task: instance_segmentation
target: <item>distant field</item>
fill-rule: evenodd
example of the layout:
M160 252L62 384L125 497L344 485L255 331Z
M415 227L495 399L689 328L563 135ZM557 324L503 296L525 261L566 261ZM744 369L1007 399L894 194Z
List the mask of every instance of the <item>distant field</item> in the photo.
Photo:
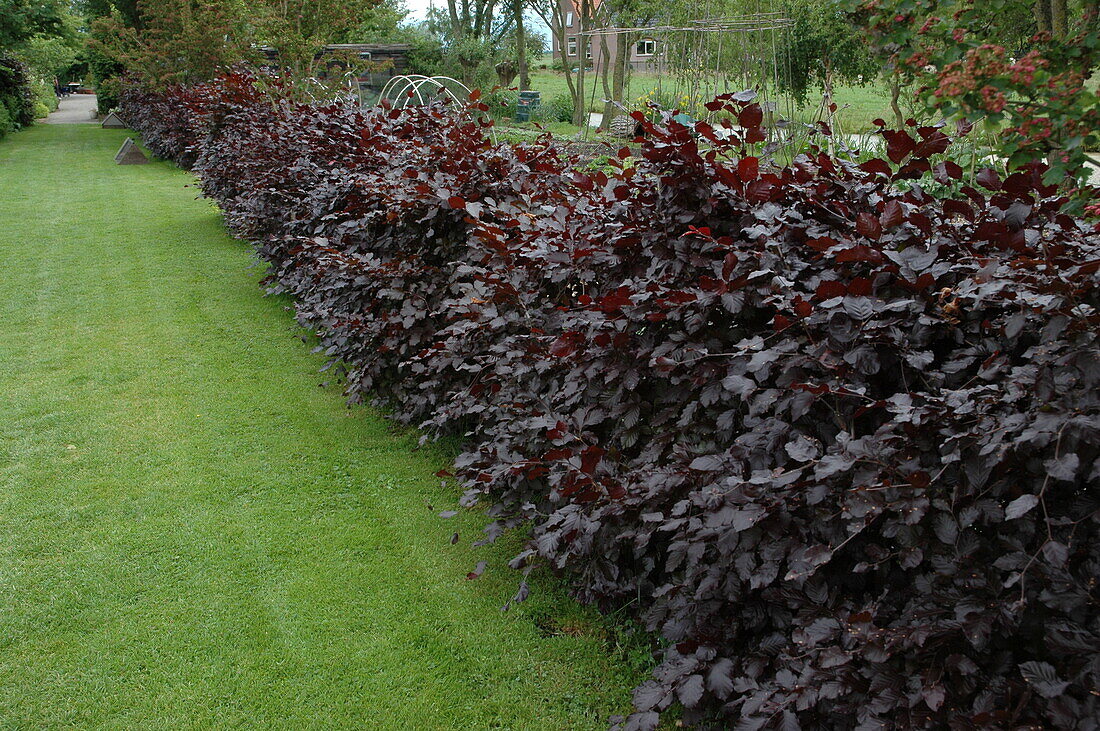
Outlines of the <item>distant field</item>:
M844 133L858 133L873 130L872 120L881 117L889 119L890 115L888 91L880 82L860 87L838 87L835 92L835 100L839 107L836 117L840 128ZM682 101L686 89L670 77L659 77L653 74L634 73L627 93L628 107L640 107L642 98L649 95L665 108ZM568 86L564 74L547 69L538 69L531 74L531 88L541 92L543 103L547 103L560 96L569 96ZM586 106L589 111L601 112L603 108L603 90L597 76L589 75L586 79ZM793 116L796 121L810 123L819 117L821 95L812 93L806 105L795 109ZM560 134L574 134L579 129L571 125L558 123L547 126L554 132ZM778 100L781 116L789 108L786 100ZM592 86L595 79L595 94Z

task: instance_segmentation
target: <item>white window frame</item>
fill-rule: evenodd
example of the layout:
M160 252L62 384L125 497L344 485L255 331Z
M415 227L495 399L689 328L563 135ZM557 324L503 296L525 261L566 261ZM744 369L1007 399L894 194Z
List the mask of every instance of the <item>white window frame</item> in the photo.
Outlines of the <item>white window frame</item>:
M566 13L566 27L573 27L575 18L574 13L570 11Z
M578 40L576 36L572 36L567 38L567 56L577 56L577 48Z
M652 56L656 54L656 40L647 38L639 41L636 46L636 55L641 56ZM642 49L648 49L646 50L640 50Z

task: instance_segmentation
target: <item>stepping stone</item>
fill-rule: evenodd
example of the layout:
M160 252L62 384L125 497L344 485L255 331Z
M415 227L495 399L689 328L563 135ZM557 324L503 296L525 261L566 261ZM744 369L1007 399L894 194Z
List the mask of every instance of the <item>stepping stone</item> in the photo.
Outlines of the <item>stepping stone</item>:
M115 162L120 165L137 164L147 164L148 160L145 155L129 136L121 146L115 157Z
M116 112L111 112L103 121L101 125L102 128L115 129L125 129L129 126L118 116Z

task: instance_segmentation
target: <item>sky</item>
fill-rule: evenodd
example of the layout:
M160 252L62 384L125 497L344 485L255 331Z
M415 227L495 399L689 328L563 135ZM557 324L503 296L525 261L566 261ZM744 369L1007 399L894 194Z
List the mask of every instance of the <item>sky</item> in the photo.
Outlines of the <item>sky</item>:
M432 0L405 0L405 4L409 11L408 20L423 20L431 4ZM441 7L445 5L446 0L442 0L439 4Z

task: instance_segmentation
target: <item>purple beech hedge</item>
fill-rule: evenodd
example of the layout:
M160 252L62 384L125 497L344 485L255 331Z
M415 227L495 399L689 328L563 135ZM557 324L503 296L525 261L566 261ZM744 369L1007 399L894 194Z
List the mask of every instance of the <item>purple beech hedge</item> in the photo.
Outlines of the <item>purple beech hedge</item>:
M743 728L1097 728L1100 711L1100 368L1097 229L1058 212L1063 200L1037 167L1006 176L984 170L973 188L943 154L950 139L937 127L884 130L887 158L857 165L814 152L779 170L748 153L760 146L762 113L747 94L721 96L712 105L737 121L725 138L708 125L650 124L636 160L625 149L600 170L583 170L547 140L511 146L491 144L484 128L436 105L401 111L301 105L266 97L247 74L232 74L204 86L150 93L132 85L123 96L126 114L156 152L193 169L235 233L256 243L274 288L294 295L300 321L320 336L325 353L345 367L351 399L381 398L398 418L432 433L465 435L454 473L465 486L464 505L488 505L487 541L514 527L531 533L513 568L548 564L568 579L577 597L607 610L628 606L661 641L661 664L634 694L635 713L617 722L630 729L652 729L675 703L688 723ZM923 192L926 180L953 191L945 200Z

